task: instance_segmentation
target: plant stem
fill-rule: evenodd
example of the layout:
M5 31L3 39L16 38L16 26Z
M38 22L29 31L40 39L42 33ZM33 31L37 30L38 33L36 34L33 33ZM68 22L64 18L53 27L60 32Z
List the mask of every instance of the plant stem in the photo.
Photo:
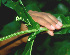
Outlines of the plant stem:
M0 38L0 41L2 41L10 38L18 35L29 33L40 31L43 32L43 31L47 31L49 30L45 27L43 28L39 28L38 30L36 29L28 30L15 33L2 38ZM62 28L65 28L70 27L70 24L63 24Z
M70 24L63 24L62 28L65 28L70 27Z
M2 41L10 38L18 35L29 33L39 31L35 29L31 29L33 30L28 30L15 33L2 38L0 38L0 41Z

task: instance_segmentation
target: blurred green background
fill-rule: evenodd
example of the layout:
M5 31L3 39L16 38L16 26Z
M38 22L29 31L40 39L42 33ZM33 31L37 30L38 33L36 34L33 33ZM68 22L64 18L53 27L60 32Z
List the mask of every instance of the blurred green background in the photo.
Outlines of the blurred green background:
M34 47L33 45L32 55L70 55L70 34L59 34L55 35L52 37L45 33L42 34L41 32L40 34L38 34L36 39L35 40ZM70 0L22 0L28 12L28 10L30 10L42 12L45 12L50 13L54 15L55 14L63 14L65 16L70 16ZM17 13L13 10L7 7L2 4L0 8L1 18L0 23L0 36L5 36L15 32L19 30L20 28L20 21L19 23L15 21L15 17L17 16ZM23 47L15 50L15 51L18 50L17 53L18 51L18 55L19 55L23 52L21 51L24 50L23 45L23 44L19 46L21 46ZM7 22L1 22L2 21L6 20L5 21ZM14 0L12 1L16 1L18 0Z

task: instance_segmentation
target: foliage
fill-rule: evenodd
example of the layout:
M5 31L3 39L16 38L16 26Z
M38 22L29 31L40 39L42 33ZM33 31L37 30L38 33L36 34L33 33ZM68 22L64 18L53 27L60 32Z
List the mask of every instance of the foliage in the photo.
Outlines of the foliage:
M1 5L1 0L0 1L0 7Z
M16 2L11 0L2 0L2 3L6 6L16 11L18 16L23 18L25 23L28 24L28 23L31 25L28 25L28 29L30 30L34 30L35 29L39 31L37 31L33 33L29 36L28 41L30 39L32 40L27 42L27 43L24 51L20 50L22 51L21 54L22 55L31 55L32 48L34 41L35 37L36 38L36 35L40 33L41 31L38 29L40 29L40 25L33 20L27 12L28 10L29 9L41 11L42 10L43 11L44 10L46 13L46 10L51 13L55 16L56 16L57 19L64 24L63 26L67 28L64 28L58 31L53 32L56 34L58 34L53 37L48 36L46 39L46 36L48 35L44 34L45 35L45 39L44 39L45 41L41 42L43 41L40 42L38 41L41 41L39 40L37 41L36 39L35 41L36 41L39 42L39 43L38 42L39 46L35 47L37 48L37 51L39 51L34 54L37 55L42 55L40 54L45 55L66 55L64 54L70 55L69 51L70 53L70 49L69 45L70 47L69 34L67 33L70 33L70 31L69 27L67 27L70 22L70 18L69 13L70 15L69 10L69 8L64 5L64 4L65 3L60 0L56 0L56 3L54 4L52 5L56 5L55 4L59 1L58 5L50 8L47 8L43 9L45 5L46 5L46 2L44 3L40 1L39 2L39 3L36 1L35 2L31 1L32 2L30 3L26 6L27 10L25 8L23 4L24 2L22 4L22 1L20 0ZM52 6L51 4L52 0L48 0L47 3L48 6L49 4L49 7ZM15 54L16 55L21 55L17 53L19 53L19 49ZM40 3L39 8L37 8L37 4L39 4ZM40 52L42 52L40 51L45 51L42 53L37 53ZM63 0L66 1L69 3L68 1L70 0ZM59 14L54 14L54 13L58 13ZM30 1L31 0L26 1L26 2ZM41 37L42 39L44 38L43 37ZM38 38L40 39L39 36ZM35 46L37 45L36 43ZM54 1L52 2L54 3ZM34 4L34 8L33 6ZM52 11L54 12L51 12ZM65 25L67 26L64 26Z

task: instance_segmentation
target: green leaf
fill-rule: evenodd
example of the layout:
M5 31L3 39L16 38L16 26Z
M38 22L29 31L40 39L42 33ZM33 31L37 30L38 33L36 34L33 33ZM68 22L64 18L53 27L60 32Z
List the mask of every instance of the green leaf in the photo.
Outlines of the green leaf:
M55 17L63 24L70 24L70 17L69 16L65 17L64 15L60 14L55 14ZM66 28L62 29L58 31L55 32L55 34L65 34L70 33L70 28Z
M7 1L7 3L4 5L10 8L15 10L20 17L22 17L24 19L24 22L30 22L32 24L33 27L36 27L37 26L37 24L31 17L27 12L23 4L23 6L20 6L19 2ZM27 19L29 19L27 20ZM34 25L34 24L36 24ZM29 21L28 20L29 20ZM35 26L36 25L36 26ZM38 26L39 26L39 25Z
M19 4L18 0L17 2L14 2L12 0L8 0L7 3L4 4L6 6L16 11L18 15L23 18L25 23L30 23L31 24L31 27L32 29L35 28L37 29L40 28L40 25L38 23L35 22L27 12L23 4L21 3ZM33 42L34 40L31 41L27 43L27 45L23 53L23 55L31 55L31 50L32 50ZM36 36L33 34L29 38ZM20 5L21 4L21 6ZM36 34L38 34L36 33ZM22 2L22 1L21 1Z
M3 5L7 0L2 0Z
M38 11L40 12L41 11L37 5L36 3L30 3L32 4L28 4L26 7L27 11L29 10Z
M41 32L39 31L36 32L31 34L28 39L28 41L25 48L24 53L23 51L22 55L31 55L32 48L34 40L31 39L33 39L37 38L35 36ZM30 42L29 39L30 39L32 40Z
M65 54L70 55L70 47L67 48L67 53Z
M55 12L58 14L62 14L66 15L69 11L68 6L67 8L64 4L60 3L59 3L55 9Z
M69 55L68 54L67 50L70 49L69 45L70 47L70 43L67 41L63 41L61 42L56 42L54 47L55 49L54 50L55 54L54 52L54 55L67 55L65 54ZM57 51L55 51L55 50L56 50ZM70 53L69 52L69 54L70 54Z
M4 26L4 27L0 32L1 35L4 36L10 35L10 34L14 33L20 29L20 24L21 23L15 21L11 22L8 24ZM17 28L16 29L16 27L17 27Z
M1 5L1 0L0 1L0 7Z
M28 26L28 29L34 29L35 28L35 29L39 29L40 28L40 25L34 21L29 14L27 13L27 10L25 9L25 7L24 7L25 6L19 3L19 1L16 2L13 2L12 0L7 0L7 1L5 0L2 1L3 4L6 6L16 11L18 15L24 19L24 22L28 24L30 22L31 26ZM41 31L38 31L38 32L33 33L29 36L27 44L26 45L24 52L22 53L22 55L31 55L32 47L33 46L34 40L35 39L37 34L39 34ZM59 21L60 20L63 24L69 24L70 23L70 20L69 19L70 19L70 17L66 17L62 15L59 15L59 14L55 15ZM58 12L60 11L60 13L62 13L62 14L67 14L68 10L63 4L60 4L58 8L61 8L61 9L59 9L59 11ZM70 31L69 28L61 29L60 31L57 32L55 32L55 34L66 34L66 33L70 33ZM36 5L35 3L34 4L32 3L32 4L28 5L27 9L35 9L36 10L37 7L35 7ZM64 46L64 44L63 45L64 47L63 48L61 47L62 45L61 46L58 46L58 45L60 45L59 43L58 44L56 44L58 46L58 49L60 49L60 47L61 47L61 49L64 49L64 51L65 53L62 53L65 54L66 52L65 51L66 51L66 49L64 49L66 46ZM61 50L58 50L56 51L57 53L58 51L62 54ZM52 49L57 48L55 45L54 48L51 48L51 51ZM16 53L16 55L19 53ZM63 11L62 9L64 9ZM56 53L55 55L57 55ZM32 7L34 7L32 8ZM63 7L65 7L63 8ZM50 42L48 41L48 42ZM21 1L22 2L22 1ZM60 6L61 6L61 7ZM64 8L65 8L65 9ZM62 10L62 11L61 10ZM65 11L65 12L64 12ZM31 41L30 40L31 40ZM66 42L67 43L67 42ZM53 52L53 51L52 51ZM60 54L59 55L60 55Z
M64 0L67 1L70 5L70 0Z
M21 54L24 55L31 55L32 48L34 41L35 40L31 40L33 41L27 42L27 44L23 53Z

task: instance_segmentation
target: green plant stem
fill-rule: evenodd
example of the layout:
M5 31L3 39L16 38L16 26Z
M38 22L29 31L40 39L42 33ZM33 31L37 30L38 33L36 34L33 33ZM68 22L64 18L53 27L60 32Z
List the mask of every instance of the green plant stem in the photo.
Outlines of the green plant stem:
M39 31L35 29L31 29L33 30L28 30L15 33L2 38L0 38L0 41L2 41L10 38L18 35L29 33Z
M15 33L2 38L0 38L0 41L2 41L10 38L15 36L23 34L30 33L38 31L38 30L34 29L30 30L28 30ZM40 28L39 30L42 31L47 31L48 29L44 27L45 28Z
M63 24L62 28L65 28L70 27L70 24Z
M41 32L42 31L38 31L33 33L29 36L28 41L25 48L24 53L23 51L22 55L31 55L32 48L34 41L34 39L37 37L35 36Z
M10 38L18 35L29 33L40 31L43 32L43 31L47 31L49 30L45 27L43 28L39 28L38 30L36 29L28 30L15 33L2 38L0 38L0 41L2 41ZM65 24L61 27L64 28L70 27L70 24Z

